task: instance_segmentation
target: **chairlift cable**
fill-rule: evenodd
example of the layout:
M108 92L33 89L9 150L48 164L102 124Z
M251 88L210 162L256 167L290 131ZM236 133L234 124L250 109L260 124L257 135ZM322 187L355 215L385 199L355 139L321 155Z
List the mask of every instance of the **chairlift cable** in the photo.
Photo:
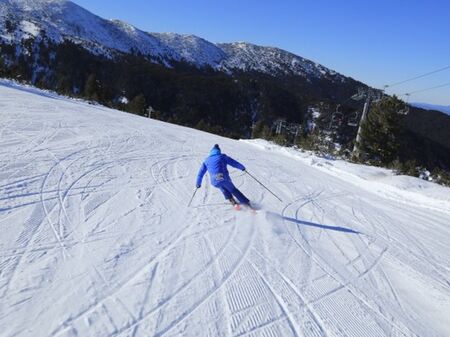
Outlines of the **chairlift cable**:
M411 81L418 79L434 74L445 70L450 69L450 65L438 69L418 76L417 76L404 80L387 85L384 86L384 89L388 88L405 83Z
M422 92L439 88L445 87L450 85L450 82L443 84L440 85L427 88L418 90L412 92L406 93L400 96L410 96L410 95Z

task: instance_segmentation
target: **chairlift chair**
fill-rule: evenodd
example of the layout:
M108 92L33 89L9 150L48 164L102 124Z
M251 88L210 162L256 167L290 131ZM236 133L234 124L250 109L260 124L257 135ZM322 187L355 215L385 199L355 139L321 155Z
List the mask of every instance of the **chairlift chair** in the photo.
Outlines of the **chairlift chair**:
M398 111L397 113L401 115L408 115L410 111L410 110L409 106L406 106L405 108Z
M358 126L358 120L359 112L357 111L355 111L354 115L351 117L349 119L347 123L348 127L349 126L355 127Z
M405 107L399 111L398 110L398 114L405 115L409 114L410 110L410 108L408 104L409 99L410 95L410 93L406 93Z

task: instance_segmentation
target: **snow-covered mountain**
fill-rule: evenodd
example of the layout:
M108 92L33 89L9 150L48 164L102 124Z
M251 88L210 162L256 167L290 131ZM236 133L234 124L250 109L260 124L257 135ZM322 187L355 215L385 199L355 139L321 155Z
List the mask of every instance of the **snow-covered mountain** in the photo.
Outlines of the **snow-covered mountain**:
M42 31L50 39L56 42L62 42L65 38L75 42L96 53L108 54L112 51L128 52L135 50L147 55L158 57L174 57L168 49L156 38L132 26L117 20L109 21L95 15L70 1L62 0L0 0L0 37L6 41L17 42L25 38L37 37Z
M316 63L278 48L270 47L265 47L243 42L225 44L217 44L221 49L225 51L227 58L220 64L225 68L232 70L237 69L245 71L258 71L263 73L278 74L299 75L305 77L311 77L319 78L323 76L330 76L337 75L337 73L327 68ZM342 75L340 79L345 79Z
M389 170L326 159L259 141L239 141L70 99L31 88L0 81L0 333L1 337L68 336L168 336L204 337L221 336L255 336L437 337L450 336L450 260L449 239L450 192L448 188L412 177L396 176ZM279 201L247 174L230 168L232 179L248 197L263 206L256 214L234 211L218 190L205 181L189 207L198 167L214 143L219 143L224 152L245 164L248 170L283 200Z
M217 69L219 66L227 57L226 53L216 45L208 41L193 35L187 35L172 33L149 33L156 38L165 46L172 51L171 55L175 55L175 60L184 60L190 63L200 66L207 65Z
M337 74L333 71L313 62L278 48L257 46L252 44L243 42L223 44L215 44L193 35L185 35L170 33L148 33L128 24L118 20L107 20L93 14L70 1L64 0L0 0L0 39L12 43L18 43L23 39L42 36L42 32L50 39L56 42L61 42L66 39L74 42L95 53L110 56L117 52L138 52L156 61L167 64L172 60L189 62L199 67L209 66L218 70L229 71L237 70L252 71L257 71L273 75L295 75L318 78L325 76L334 78L334 80L343 81L345 77Z

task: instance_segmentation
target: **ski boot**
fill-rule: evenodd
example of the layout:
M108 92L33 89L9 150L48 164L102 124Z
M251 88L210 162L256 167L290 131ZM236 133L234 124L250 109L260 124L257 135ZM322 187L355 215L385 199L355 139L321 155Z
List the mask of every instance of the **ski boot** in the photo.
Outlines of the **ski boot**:
M235 198L232 198L228 199L232 205L235 210L240 210L240 205L233 199Z

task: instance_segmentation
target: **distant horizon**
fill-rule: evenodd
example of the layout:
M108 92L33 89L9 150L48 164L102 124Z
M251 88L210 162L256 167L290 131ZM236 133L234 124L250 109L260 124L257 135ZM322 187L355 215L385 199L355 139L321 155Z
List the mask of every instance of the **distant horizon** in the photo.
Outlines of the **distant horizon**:
M386 85L424 74L450 65L450 45L440 37L450 36L450 21L446 15L450 10L450 2L435 0L424 3L418 0L408 2L407 6L382 0L376 4L362 4L354 0L338 3L328 0L319 0L315 4L292 0L259 2L255 0L243 2L231 0L226 3L211 3L205 0L197 0L188 3L174 0L168 0L163 2L135 0L109 2L105 0L71 0L95 14L107 19L117 19L129 23L142 31L194 35L216 44L220 43L243 42L282 49L312 61L375 88L382 89ZM426 90L449 82L450 69L387 89L387 94L395 94L406 100L404 94L424 90L411 96L409 100L438 105L450 106L450 86Z
M446 106L447 105L438 105L421 102L411 102L410 104L413 106L427 110L432 110L441 112L447 115L450 115L450 105Z

